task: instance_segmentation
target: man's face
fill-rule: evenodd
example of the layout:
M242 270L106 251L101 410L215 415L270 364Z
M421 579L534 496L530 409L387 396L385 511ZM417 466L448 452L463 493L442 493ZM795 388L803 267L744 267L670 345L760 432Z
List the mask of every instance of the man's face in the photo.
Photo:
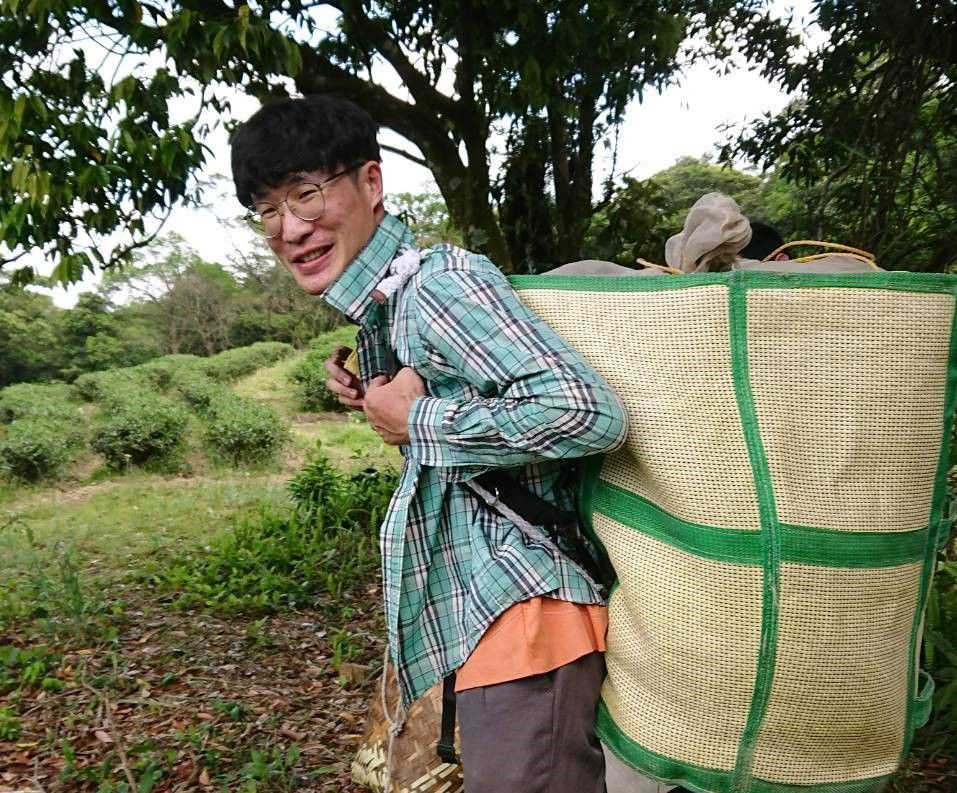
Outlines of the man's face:
M377 162L368 161L351 174L344 174L322 186L325 207L320 217L314 220L304 220L296 216L283 202L291 189L305 182L319 183L343 169L339 168L330 173L316 172L294 175L283 184L256 196L257 201L264 201L278 206L282 216L282 228L277 236L267 239L269 246L302 289L310 294L319 294L327 289L348 267L371 238L383 214L381 169Z

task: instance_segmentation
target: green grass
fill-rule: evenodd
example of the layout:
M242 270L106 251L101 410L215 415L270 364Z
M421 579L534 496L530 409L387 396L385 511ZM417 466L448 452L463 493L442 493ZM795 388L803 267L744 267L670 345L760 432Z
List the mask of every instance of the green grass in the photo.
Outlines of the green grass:
M361 413L333 415L320 421L292 423L291 428L293 444L305 453L318 448L337 467L344 471L354 471L368 467L401 469L402 459L397 448L384 443L367 422Z
M289 381L289 373L305 356L305 352L300 351L272 366L261 369L235 383L232 389L238 394L251 397L271 405L285 418L290 418L300 412L295 384Z
M66 543L88 563L91 572L106 574L134 567L141 558L184 542L198 542L216 530L234 525L243 518L254 513L262 503L280 503L286 500L283 477L253 476L232 471L221 479L195 478L168 478L138 473L88 486L72 492L61 493L53 489L37 490L22 501L7 507L7 515L15 520L0 533L0 579L23 570L35 552L51 548L58 543ZM24 540L27 526L35 543L32 550Z
M233 389L239 394L249 396L272 405L289 424L293 447L301 453L310 452L318 447L333 464L347 472L369 467L390 466L397 469L401 468L402 460L397 449L384 443L369 425L361 412L311 414L301 411L298 403L297 386L289 380L289 373L305 357L305 353L299 353L272 366L260 370L236 383ZM342 339L335 337L336 343L345 343Z
M102 586L146 570L189 548L200 548L214 537L256 516L261 509L289 504L285 485L318 447L334 467L348 474L369 467L398 470L402 465L398 450L383 443L360 412L315 414L300 412L295 384L289 380L289 372L305 354L300 353L255 372L231 386L236 393L271 404L288 424L291 436L278 461L239 469L211 458L201 441L203 422L191 413L184 449L167 468L154 471L138 469L116 472L103 465L103 458L90 452L70 465L59 481L31 484L0 479L0 601L14 602L47 576L61 583L78 574L87 590L109 592ZM16 616L15 609L0 614L0 623Z

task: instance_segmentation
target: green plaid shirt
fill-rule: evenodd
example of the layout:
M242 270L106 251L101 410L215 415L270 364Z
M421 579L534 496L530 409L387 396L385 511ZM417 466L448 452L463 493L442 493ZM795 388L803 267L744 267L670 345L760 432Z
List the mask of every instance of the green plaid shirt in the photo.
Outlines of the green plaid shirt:
M626 421L620 401L598 375L548 326L525 307L500 271L485 257L445 244L424 251L420 271L382 306L371 299L371 292L387 275L394 256L415 244L407 227L387 214L371 240L322 298L358 324L357 346L363 384L382 372L393 374L397 366L410 366L426 381L427 395L415 401L409 419L410 444L402 449L405 467L381 529L382 570L388 635L404 701L407 705L463 663L494 619L513 604L541 594L576 603L601 603L598 588L550 542L529 539L510 522L493 512L460 482L495 467L510 467L523 485L565 510L574 505L574 481L565 460L611 451L625 439Z

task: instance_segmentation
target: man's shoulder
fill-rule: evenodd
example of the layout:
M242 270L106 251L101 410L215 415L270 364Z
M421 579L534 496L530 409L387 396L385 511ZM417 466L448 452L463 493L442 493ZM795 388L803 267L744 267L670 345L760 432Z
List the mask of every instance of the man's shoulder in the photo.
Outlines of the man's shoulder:
M423 250L420 268L416 276L417 287L422 288L424 284L436 288L454 288L456 284L462 284L474 279L486 282L500 282L507 285L507 280L502 272L483 254L465 249L452 243L440 243Z

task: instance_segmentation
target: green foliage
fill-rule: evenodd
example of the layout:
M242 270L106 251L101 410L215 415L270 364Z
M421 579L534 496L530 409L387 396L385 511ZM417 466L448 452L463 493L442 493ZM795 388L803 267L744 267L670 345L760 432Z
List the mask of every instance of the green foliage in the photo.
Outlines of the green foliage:
M481 247L507 270L521 262L524 246L509 251L492 202L494 153L487 144L491 130L511 126L518 134L510 138L505 154L523 178L509 180L505 190L524 190L520 205L531 210L548 193L557 236L554 260L574 258L591 213L593 149L620 121L629 99L666 83L681 65L683 41L704 41L715 50L762 7L760 0L675 0L664 4L641 0L592 0L585 15L580 6L551 0L521 0L497 5L494 14L464 14L459 3L368 3L351 0L336 4L332 17L316 14L310 5L294 4L277 16L272 6L228 5L204 14L182 1L112 15L95 4L6 2L0 26L0 73L0 160L11 164L0 177L0 201L11 208L0 227L0 240L10 249L40 249L59 259L56 278L76 282L87 268L125 260L146 235L146 217L191 198L189 176L199 171L205 156L201 140L207 113L226 115L230 104L209 86L228 85L260 99L286 88L272 78L284 74L295 93L341 92L365 106L383 126L403 131L432 169L453 220L470 247ZM385 58L401 76L409 98L398 98L369 72L368 63ZM207 112L172 125L168 107L198 91L195 102ZM102 236L118 228L125 233L119 246L80 244L85 231ZM99 33L73 49L64 32L94 29ZM541 145L515 144L527 126L541 131ZM101 70L87 64L87 52L111 65ZM33 270L23 267L17 280L27 281Z
M936 678L937 688L935 693L933 718L927 729L929 735L926 741L930 747L943 749L957 730L957 561L949 561L942 555L928 600L925 618L923 651L924 661L929 672Z
M127 259L130 249L147 237L146 218L188 197L188 175L203 162L204 150L195 132L196 117L175 125L169 117L169 100L185 92L177 77L164 67L143 75L143 68L116 69L110 84L103 79L108 70L99 68L99 55L88 65L85 47L70 47L63 34L94 23L90 8L70 3L26 5L13 1L4 2L0 22L0 71L4 76L0 83L0 158L9 165L0 172L0 193L5 210L0 225L0 242L8 251L35 250L59 261L54 277L64 282L79 280L85 270ZM105 236L122 228L125 238L111 249L107 244L88 244L90 234ZM17 275L21 283L31 280L33 268L23 268ZM148 36L140 38L136 48L149 47Z
M273 408L254 399L237 396L231 393L224 393L217 396L212 396L206 408L208 415L204 436L206 443L219 455L226 458L235 465L243 463L264 463L273 460L289 435L284 423Z
M23 290L18 290L0 284L0 386L24 381L50 379L56 376L63 361L59 353L59 341L57 327L61 313L49 296Z
M180 448L187 426L187 416L183 409L171 401L149 391L118 388L103 394L109 405L92 440L92 449L104 455L109 466L121 472L133 466L167 462Z
M110 399L117 393L124 395L139 390L146 391L151 389L151 385L144 371L133 368L118 369L93 372L80 375L72 384L73 396L86 402L102 402Z
M737 140L726 148L725 156L743 156L765 167L774 167L782 176L807 190L813 237L835 239L876 253L878 262L890 269L943 271L956 261L953 230L957 221L957 185L952 177L957 165L957 137L952 120L957 116L957 15L953 3L875 3L864 0L822 0L813 6L822 34L808 52L802 47L768 48L757 34L747 43L747 54L762 63L764 73L795 93L795 98L780 114L767 115L741 132Z
M73 546L64 540L46 544L39 540L28 523L15 518L0 527L5 536L5 549L14 552L18 563L13 572L0 579L0 626L25 619L33 621L47 633L56 636L64 634L80 641L89 641L104 630L98 619L105 611L106 603L88 588L81 579L79 562ZM31 663L23 668L34 670L18 680L28 683L30 675L37 674L37 680L43 685L39 672L46 674L43 668L38 668L39 656L0 653L13 665L25 658ZM56 683L47 683L46 688L56 687ZM5 684L0 679L0 695Z
M156 390L163 391L173 385L174 378L184 372L192 372L200 370L205 361L202 357L189 354L172 354L157 358L133 368L138 372L143 373Z
M9 423L19 419L40 417L71 420L75 418L76 408L69 403L71 394L70 387L64 384L40 384L22 383L9 386L0 391L0 423Z
M47 682L56 679L55 675L62 657L43 646L23 647L11 644L0 644L0 697L14 690L37 687L47 690L58 687Z
M203 372L215 380L223 382L230 382L270 365L291 354L295 350L291 345L279 342L258 342L247 347L227 350L206 360L201 367Z
M200 371L189 368L176 372L172 377L171 384L191 409L202 415L208 411L213 401L222 398L226 398L229 394L228 388L224 385L215 381Z
M585 243L584 252L587 257L612 261L625 265L634 265L637 258L641 257L657 263L663 263L666 239L680 231L693 204L705 194L718 191L735 199L746 217L772 224L786 240L811 236L801 193L771 173L761 177L726 166L715 165L707 156L699 158L682 157L675 164L645 180L637 180L627 177L602 209L594 215Z
M85 293L80 295L76 305L72 309L60 312L56 329L61 360L58 374L61 378L69 381L86 372L133 366L157 355L159 350L154 346L139 344L132 341L126 331L125 324L119 321L110 304L103 296L93 293Z
M311 341L309 351L290 373L290 379L300 386L300 406L305 411L343 411L347 409L339 402L337 397L324 385L330 376L323 365L336 348L342 346L355 347L355 329L349 326L345 326L335 331L316 338Z
M213 538L206 549L198 549L177 560L158 576L162 586L175 592L177 605L201 604L228 611L254 609L259 611L316 603L331 614L339 615L351 613L352 590L370 585L378 572L377 529L397 481L395 472L368 471L351 478L336 471L322 458L313 461L289 484L295 507L290 515L265 509L259 516Z
M2 707L0 710L0 741L16 741L19 737L22 730L22 726L20 720L9 707Z
M269 790L292 792L301 787L301 781L295 771L301 755L299 748L292 744L285 752L279 747L274 746L266 750L251 749L248 761L240 768L239 778L246 781L242 791L251 793L260 790L259 784L266 784Z
M56 379L70 381L84 372L136 365L160 353L153 333L143 326L142 318L133 311L112 307L101 295L82 293L75 307L68 310L55 307L50 297L29 291L12 289L8 286L0 288L0 388L5 384Z
M76 421L59 417L42 415L15 420L9 427L0 444L0 469L11 478L34 482L53 477L78 453L83 439L83 431Z
M416 193L400 192L389 194L386 198L389 210L405 223L413 233L417 246L427 247L444 242L452 243L462 246L464 242L461 233L453 226L445 201L439 193Z

